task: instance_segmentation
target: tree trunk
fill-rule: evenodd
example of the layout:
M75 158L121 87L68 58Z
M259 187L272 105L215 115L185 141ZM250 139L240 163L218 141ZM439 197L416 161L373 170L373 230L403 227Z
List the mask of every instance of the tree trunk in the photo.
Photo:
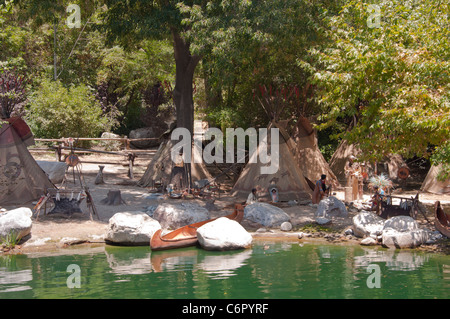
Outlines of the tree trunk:
M194 113L193 90L193 80L195 69L200 60L200 56L190 54L190 44L180 37L179 33L174 30L172 30L175 60L176 64L176 80L173 96L176 109L177 127L180 128L185 128L189 130L192 142L193 134ZM192 184L191 173L191 165L185 165L187 172L189 192Z
M176 65L176 81L173 95L176 108L177 127L182 127L188 129L192 137L193 130L194 114L193 91L193 80L195 69L200 60L200 56L195 55L191 55L189 48L190 44L181 38L179 34L173 30L174 50Z

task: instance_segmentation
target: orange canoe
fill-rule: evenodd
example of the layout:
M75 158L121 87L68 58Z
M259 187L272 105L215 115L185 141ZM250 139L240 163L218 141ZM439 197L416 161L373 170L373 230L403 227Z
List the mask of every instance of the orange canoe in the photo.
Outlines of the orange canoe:
M164 235L161 236L162 228L155 232L150 241L151 249L155 251L159 250L163 250L186 247L192 246L196 245L197 241L197 229L202 226L216 219L216 218L207 220L185 226L184 226ZM244 214L244 210L242 205L236 203L235 208L233 213L224 217L234 220L240 223L242 221Z
M439 201L435 201L435 225L436 229L444 235L450 238L450 220L449 216L445 213L441 206Z

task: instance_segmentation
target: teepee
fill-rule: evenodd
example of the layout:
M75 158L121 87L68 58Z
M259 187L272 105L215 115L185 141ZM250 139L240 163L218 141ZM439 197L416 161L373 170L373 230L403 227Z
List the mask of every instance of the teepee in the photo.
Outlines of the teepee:
M257 188L257 193L259 197L265 197L269 198L269 189L273 188L277 188L280 201L299 200L311 199L312 191L303 175L303 173L297 165L296 160L290 150L288 143L292 143L291 139L286 139L279 129L278 156L279 160L277 173L271 174L261 174L261 168L264 164L258 161L261 145L259 145L254 153L250 157L249 161L241 173L231 192L232 196L242 197L246 198L253 188ZM271 153L271 137L268 133L268 151L272 157L277 155ZM273 120L268 128L277 127Z
M23 204L37 199L46 193L48 188L55 188L45 173L36 162L26 147L34 144L34 138L27 124L21 118L13 117L0 121L0 205L10 205Z
M450 194L450 178L447 179L443 181L437 180L437 176L440 170L440 165L436 166L434 164L430 169L426 177L423 182L421 187L421 191L428 192L436 194Z
M162 181L162 185L176 184L178 188L186 188L188 184L188 176L186 176L186 172L185 165L190 165L188 164L176 163L171 160L171 151L175 143L171 140L167 138L160 146L157 152L154 156L141 179L139 180L138 185L142 187L149 187L154 186L155 183ZM191 171L191 178L192 182L204 179L212 180L212 176L208 171L204 163L190 163ZM197 154L196 148L192 147L193 157L197 156L201 158L201 154Z
M303 116L298 117L295 135L295 156L298 165L307 179L313 183L320 179L321 175L324 174L327 176L327 184L332 185L334 189L341 186L339 181L322 154L318 146L317 136L313 127L307 118Z

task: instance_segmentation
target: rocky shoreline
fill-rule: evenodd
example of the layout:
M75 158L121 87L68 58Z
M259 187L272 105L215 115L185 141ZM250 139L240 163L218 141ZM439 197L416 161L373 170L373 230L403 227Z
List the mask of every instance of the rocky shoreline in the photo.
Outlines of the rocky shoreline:
M268 216L258 220L249 213L242 223L243 228L248 232L255 241L264 240L275 240L305 242L315 242L327 244L348 245L377 245L387 247L382 240L381 233L363 235L355 233L355 217L362 214L364 210L349 206L346 216L340 216L341 213L334 212L336 216L328 216L329 220L325 223L319 218L324 218L323 212L317 213L319 207L312 205L292 205L282 208L271 206L279 214L277 218L268 223ZM63 218L48 218L40 221L34 221L30 234L12 249L4 247L0 250L2 254L23 254L59 250L77 246L85 247L91 245L97 246L110 244L105 239L107 234L111 227L106 221L79 220ZM450 250L449 239L443 236L438 236L435 232L436 237L432 240L426 240L413 248L429 252L449 254ZM413 225L411 229L423 229L424 222L420 220ZM223 213L222 209L212 210L211 218ZM133 213L147 213L139 211Z

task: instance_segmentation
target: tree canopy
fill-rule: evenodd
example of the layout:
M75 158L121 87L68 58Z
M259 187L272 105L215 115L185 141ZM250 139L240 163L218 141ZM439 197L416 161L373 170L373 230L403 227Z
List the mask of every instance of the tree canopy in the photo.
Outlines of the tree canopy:
M378 160L393 152L407 157L424 156L448 168L450 127L450 88L449 77L450 57L449 4L439 0L366 2L361 0L263 0L259 1L241 0L158 0L154 1L136 0L21 0L2 1L0 8L0 73L13 72L19 78L24 78L29 96L40 96L45 79L53 79L55 64L60 85L68 89L79 88L78 98L101 107L104 117L113 118L118 123L116 131L127 134L130 129L163 121L156 114L169 112L173 103L176 113L177 125L192 130L194 115L221 127L266 126L268 118L258 100L261 87L280 92L296 87L293 98L285 99L287 106L281 117L294 123L300 115L308 117L319 131L319 144L342 139L359 144L365 160ZM73 13L68 8L69 4L77 4L80 9L80 27L70 27L66 21ZM26 111L34 100L28 99ZM90 99L89 94L95 97L98 103Z

